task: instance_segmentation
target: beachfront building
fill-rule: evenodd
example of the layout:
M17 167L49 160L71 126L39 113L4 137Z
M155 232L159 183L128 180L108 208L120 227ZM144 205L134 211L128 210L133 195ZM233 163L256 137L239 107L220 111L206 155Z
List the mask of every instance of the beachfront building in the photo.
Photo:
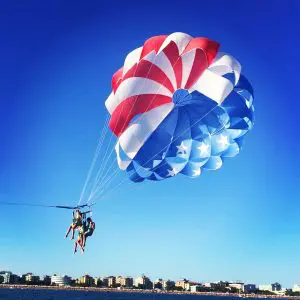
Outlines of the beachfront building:
M51 276L45 275L41 275L39 278L40 283L44 285L50 285L51 283Z
M256 291L257 291L257 286L254 284L245 284L244 287L244 292L247 293L252 293Z
M169 280L164 280L160 278L159 278L154 281L154 288L156 289L167 290L165 291L174 290L175 288L175 281Z
M244 283L238 282L232 282L234 283L230 283L227 285L231 288L229 289L235 289L239 292L243 292L244 290Z
M1 271L0 273L0 277L3 279L0 281L4 284L9 284L11 279L10 280L12 273L13 272L7 271Z
M184 290L189 290L190 286L189 281L186 279L182 279L177 281L176 280L175 286L176 288Z
M51 285L64 286L70 285L72 282L72 278L68 276L64 275L66 276L59 276L55 274L52 276L51 277Z
M198 284L196 285L191 285L190 290L192 293L200 292L203 287L203 286Z
M153 288L153 284L151 280L146 276L144 275L141 276L136 278L134 282L134 286L137 288L144 289L151 289Z
M108 287L108 277L104 277L102 280L102 286L104 287Z
M280 284L276 282L277 283L269 284L259 285L259 290L261 291L265 291L276 292L281 291L282 288Z
M221 291L223 292L228 291L229 288L230 290L229 283L225 281L218 281L216 282L211 282L203 283L202 286L211 289L209 290L217 291Z
M117 286L121 286L121 282L123 278L123 276L120 276L120 275L116 277L116 284Z
M187 291L191 291L193 286L202 286L202 283L199 282L189 281L187 285L186 284L186 289Z
M164 280L160 278L156 280L155 280L154 284L154 288L157 289L170 290L174 290L175 288L175 282L170 280Z
M116 277L114 276L111 276L107 277L107 286L110 287L115 287L116 281Z
M19 283L19 279L20 279L18 275L16 275L9 271L1 271L0 274L1 281L0 282L2 282L4 284L15 284Z
M105 287L111 287L111 288L116 286L116 277L114 276L107 276L109 277L104 277L102 280L102 285Z
M89 275L85 275L81 277L80 277L78 281L79 284L82 285L86 286L90 286L94 285L94 278Z
M30 285L34 285L39 283L40 281L40 280L39 276L34 275L31 273L27 273L25 276L25 283Z
M133 286L133 279L132 277L118 276L116 278L116 285L121 287L132 288Z
M211 288L212 283L208 282L204 282L206 283L202 283L202 286L207 288Z
M99 287L103 285L103 282L101 277L95 277L93 278L94 280L94 285Z
M300 284L294 284L292 291L295 292L300 292Z

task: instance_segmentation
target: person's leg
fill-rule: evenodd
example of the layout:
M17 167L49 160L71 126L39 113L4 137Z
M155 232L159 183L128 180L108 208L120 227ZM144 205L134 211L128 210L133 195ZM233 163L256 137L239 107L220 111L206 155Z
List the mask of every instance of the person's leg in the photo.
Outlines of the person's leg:
M74 246L74 255L77 251L77 241L75 241Z
M82 236L82 246L84 249L86 242L86 234L85 232Z
M79 238L77 243L79 244L81 252L84 253L83 243L82 236L83 236L82 234Z
M72 225L70 225L65 236L65 238L67 238L72 228Z
M78 226L74 225L72 227L72 235L71 240L74 240L75 229L77 229L77 227Z
M84 236L84 242L83 246L84 248L86 244L86 240L88 236L89 238L91 236L93 232L89 231L87 231Z

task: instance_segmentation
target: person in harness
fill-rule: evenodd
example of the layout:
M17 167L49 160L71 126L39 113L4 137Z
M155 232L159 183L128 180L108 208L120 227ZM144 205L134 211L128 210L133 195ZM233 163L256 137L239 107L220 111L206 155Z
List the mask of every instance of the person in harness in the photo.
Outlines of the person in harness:
M83 213L82 214L83 218L82 219L82 225L77 229L79 230L77 239L74 244L74 255L77 251L78 246L79 246L82 253L84 253L86 242L87 237L92 236L93 233L95 229L95 221L94 223L91 217L88 217L86 220L86 213L89 213L87 212Z
M65 240L67 238L71 231L72 231L72 234L71 239L73 240L74 238L75 230L80 228L82 226L83 222L83 212L82 214L78 208L75 212L73 210L72 216L73 214L73 219L71 225L69 227L65 236Z
M88 237L92 236L95 229L95 222L91 219L93 218L89 217L87 219L87 224L86 229L83 235L83 239L82 244L83 249L85 248L86 242L87 237Z
M79 229L77 240L74 243L74 255L77 251L77 247L79 246L82 253L84 253L83 241L85 240L84 235L87 229L87 225L85 220L83 220L82 224Z

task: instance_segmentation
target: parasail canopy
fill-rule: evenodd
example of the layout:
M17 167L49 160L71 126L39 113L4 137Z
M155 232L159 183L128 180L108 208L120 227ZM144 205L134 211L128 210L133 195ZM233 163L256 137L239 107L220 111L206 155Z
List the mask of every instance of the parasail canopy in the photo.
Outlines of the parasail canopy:
M198 177L205 170L216 170L220 168L226 159L236 156L240 152L246 133L253 127L253 90L249 82L241 73L241 65L235 58L219 51L219 44L207 38L194 38L187 34L177 32L170 35L155 36L147 40L142 47L137 48L128 54L122 67L112 76L112 91L105 104L110 116L109 127L118 139L115 148L119 168L127 172L132 181L137 182L148 180L161 180L182 174L192 177Z

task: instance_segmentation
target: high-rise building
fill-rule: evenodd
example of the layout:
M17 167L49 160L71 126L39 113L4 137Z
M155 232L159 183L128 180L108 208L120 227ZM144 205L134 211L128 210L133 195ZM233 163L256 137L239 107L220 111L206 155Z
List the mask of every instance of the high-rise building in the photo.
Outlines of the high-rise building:
M188 290L190 289L190 285L188 280L184 278L185 279L183 279L176 281L175 286L180 289L184 290Z
M26 274L25 275L25 283L28 284L38 284L40 279L39 276L33 275L32 273L28 273Z
M121 283L123 276L117 276L116 279L116 285L121 286Z
M51 283L51 276L45 275L41 275L39 278L41 284L46 285L50 285Z
M245 291L244 290L244 283L238 282L233 282L228 284L229 287L237 290L241 292Z
M244 287L244 292L249 293L251 293L257 291L257 286L254 284L245 284Z
M109 277L104 277L102 281L103 286L106 287L115 287L116 285L116 277L114 276L107 276Z
M145 275L141 275L143 276L137 277L135 280L135 284L134 282L135 287L143 289L151 289L153 288L153 284L151 280L147 277Z
M280 284L276 282L277 283L269 284L259 285L259 290L265 291L276 292L280 291L282 288Z
M133 286L133 278L131 277L121 276L117 276L116 279L116 285L123 287L130 288Z
M79 284L87 286L91 286L94 285L94 278L89 275L85 275L79 278Z
M193 293L198 292L200 292L202 287L204 286L201 285L193 285L190 287L190 291Z
M0 275L2 278L2 283L7 284L11 283L10 282L10 278L12 274L12 272L8 271L2 271L1 270Z
M103 287L108 287L108 279L109 278L105 277L102 279L102 283Z
M19 279L20 279L18 275L16 275L9 271L1 271L0 274L1 280L2 278L1 282L4 284L15 284L19 283Z
M94 277L94 284L99 287L100 286L104 285L103 284L102 279L101 277Z
M107 286L110 287L115 287L116 281L116 277L114 276L111 276L107 277Z
M72 279L71 277L64 275L66 276L59 276L55 274L52 276L51 277L51 285L56 285L60 286L69 285L72 283Z

